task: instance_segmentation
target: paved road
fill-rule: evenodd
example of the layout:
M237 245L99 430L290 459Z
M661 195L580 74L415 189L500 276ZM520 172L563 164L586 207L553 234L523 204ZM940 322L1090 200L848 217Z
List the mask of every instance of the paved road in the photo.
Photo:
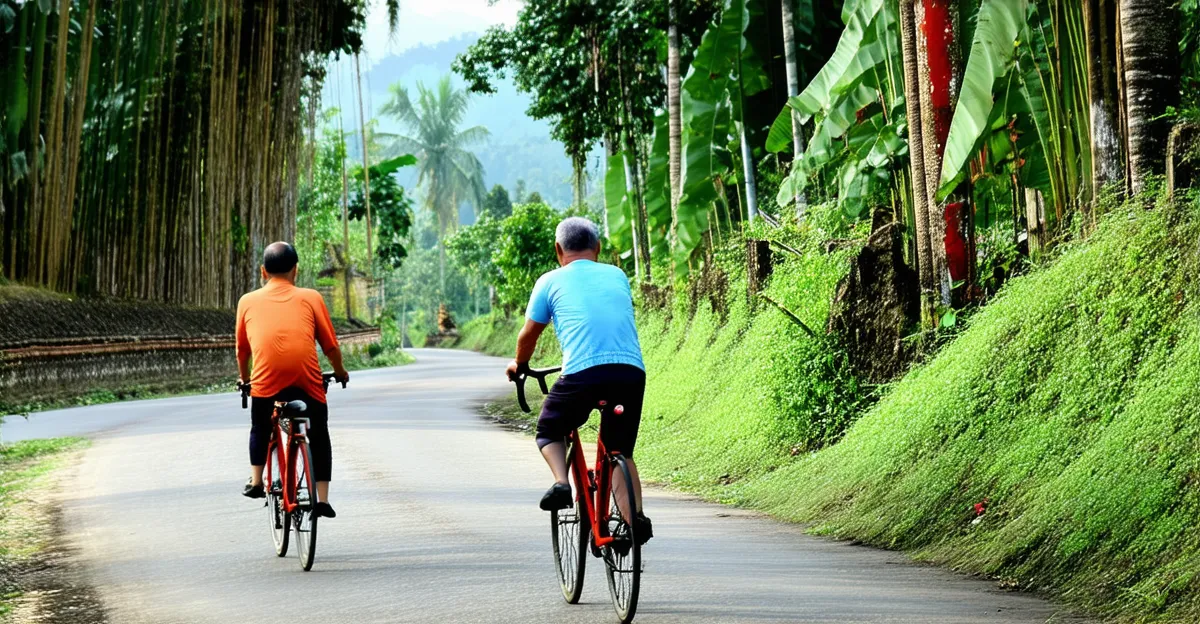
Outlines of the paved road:
M67 530L114 623L401 622L612 622L601 566L591 559L581 606L561 601L550 556L547 516L535 507L549 477L530 439L494 426L475 415L475 404L506 391L499 360L469 353L417 350L417 364L354 374L350 388L330 390L335 466L332 498L340 517L322 523L315 570L301 573L294 558L274 558L264 508L239 496L245 473L248 418L234 393L108 405L43 413L3 425L5 440L84 433L96 440L78 465L65 502ZM655 489L646 496L658 536L648 545L639 622L881 622L942 623L1063 621L1054 605L1025 594L1001 592L994 584L908 563L901 555L805 536L797 528Z

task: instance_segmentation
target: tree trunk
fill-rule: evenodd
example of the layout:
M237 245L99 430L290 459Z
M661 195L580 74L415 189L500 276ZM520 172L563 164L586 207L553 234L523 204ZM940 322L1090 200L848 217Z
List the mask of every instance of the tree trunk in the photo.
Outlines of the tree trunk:
M914 15L918 24L918 63L921 105L922 136L929 211L929 221L935 269L940 277L942 305L950 305L954 282L965 282L968 291L975 280L975 253L973 216L969 201L969 189L958 188L944 201L937 201L944 151L957 98L956 87L962 83L962 65L959 43L959 4L950 0L921 0Z
M641 266L640 280L648 283L651 279L651 260L648 236L648 217L645 209L642 180L640 175L639 152L636 139L633 134L632 117L630 110L628 87L625 77L622 48L618 45L618 78L621 95L622 119L624 126L624 162L626 170L627 192L632 190L633 206L633 225L635 254L638 258Z
M796 46L794 30L794 0L781 0L782 18L782 30L787 84L789 97L799 96L799 68L797 62ZM799 159L805 150L805 140L799 114L793 110L791 114L794 159ZM802 220L806 211L807 205L806 195L803 190L798 190L794 197L797 218Z
M747 221L752 223L756 219L758 212L753 156L749 144L745 125L746 109L742 79L742 52L739 48L737 59L738 87L738 95L740 102L741 117L739 127L741 150L745 182L744 182L746 198Z
M1171 122L1163 116L1167 108L1179 104L1179 83L1178 18L1175 0L1120 0L1120 22L1125 92L1127 140L1131 192L1137 194L1145 189L1148 177L1164 172L1167 140Z
M669 174L671 221L668 239L671 252L677 249L678 205L681 194L681 155L682 147L680 54L678 28L678 0L668 0L669 23L668 28L667 98L668 114Z
M348 216L348 183L344 155L342 161L342 210L343 232L343 266L345 309L347 321L353 319L351 287L352 283L352 265L349 239Z
M935 321L934 310L938 280L933 258L924 155L922 129L922 117L915 20L914 15L914 0L900 0L900 30L902 46L906 111L908 121L910 165L912 184L912 199L914 210L914 230L919 279L921 320L924 327L932 328Z
M360 67L359 56L356 52L354 56L357 82L358 100L360 112L360 125L363 159L364 197L366 227L367 275L373 277L373 266L374 260L372 246L373 227L370 200L370 185L369 170L370 166L368 140L366 131L367 121L365 117L365 110L363 105L361 72Z
M1035 189L1028 188L1024 189L1028 249L1030 257L1036 260L1041 254L1046 242L1045 217L1044 199L1042 193Z
M1092 200L1093 208L1106 188L1124 181L1122 146L1124 142L1120 131L1118 105L1116 27L1117 0L1083 0L1083 9L1086 40L1092 164Z

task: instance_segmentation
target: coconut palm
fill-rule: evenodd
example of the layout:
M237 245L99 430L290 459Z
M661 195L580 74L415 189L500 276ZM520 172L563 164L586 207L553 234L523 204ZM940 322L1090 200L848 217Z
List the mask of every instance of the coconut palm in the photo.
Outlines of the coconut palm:
M486 193L483 178L483 167L477 157L467 148L484 140L490 135L484 126L459 129L469 105L469 96L465 91L456 89L451 85L449 76L444 76L432 90L418 82L415 106L406 88L399 83L389 86L391 97L381 109L382 114L395 118L409 128L414 136L395 136L386 151L391 155L409 153L417 155L419 172L418 183L424 193L421 205L437 217L439 229L440 281L443 293L445 284L445 257L443 240L459 223L459 206L464 202L472 205L476 212L482 207Z
M1123 0L1119 6L1120 37L1124 72L1128 168L1130 175L1129 189L1134 193L1141 193L1150 174L1162 174L1165 167L1164 157L1171 124L1165 113L1179 101L1178 21L1174 3L1169 0Z

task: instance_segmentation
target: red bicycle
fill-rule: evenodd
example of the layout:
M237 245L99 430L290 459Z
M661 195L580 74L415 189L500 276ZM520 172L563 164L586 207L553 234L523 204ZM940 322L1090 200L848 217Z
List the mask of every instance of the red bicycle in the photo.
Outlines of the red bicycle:
M275 401L264 481L266 488L270 527L277 557L287 556L291 529L295 530L300 567L305 571L311 570L315 555L318 518L313 512L313 506L319 501L312 472L312 460L307 438L308 418L301 416L308 406L302 401L296 400L289 402ZM243 410L248 406L250 384L240 384ZM321 375L326 391L336 375L330 371Z
M642 568L641 547L635 535L633 524L625 520L612 490L613 477L622 479L628 500L627 509L636 514L637 509L633 479L625 457L617 451L608 451L598 436L595 468L588 469L580 436L575 429L566 439L568 463L572 474L575 503L574 508L551 512L551 534L556 567L563 596L569 604L577 604L582 592L587 552L604 561L610 596L619 619L624 624L633 620L637 608ZM523 392L526 378L536 378L543 394L548 393L546 376L561 371L560 367L536 370L523 365L513 380L517 387L518 402L526 413L532 412ZM595 408L603 411L611 408L613 414L620 415L625 410L622 405L610 405L602 399Z

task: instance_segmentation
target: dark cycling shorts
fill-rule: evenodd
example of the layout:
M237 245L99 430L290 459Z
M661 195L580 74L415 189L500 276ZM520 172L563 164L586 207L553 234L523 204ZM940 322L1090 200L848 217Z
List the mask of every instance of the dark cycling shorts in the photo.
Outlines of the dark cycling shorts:
M301 390L294 388L288 388L272 398L264 398L252 397L251 402L251 414L252 424L249 441L249 449L251 465L263 467L266 463L275 401L303 400L307 407L303 415L308 418L307 436L313 464L312 468L314 481L331 481L332 459L331 441L328 428L328 409L327 404L314 400Z
M536 434L539 449L550 443L563 440L573 430L585 424L594 408L601 411L601 435L605 448L610 451L617 451L632 459L641 417L646 379L644 371L637 367L623 364L607 364L592 367L576 373L559 377L544 400ZM617 415L613 411L617 405L623 406L623 414ZM598 404L602 401L607 402L603 408Z

